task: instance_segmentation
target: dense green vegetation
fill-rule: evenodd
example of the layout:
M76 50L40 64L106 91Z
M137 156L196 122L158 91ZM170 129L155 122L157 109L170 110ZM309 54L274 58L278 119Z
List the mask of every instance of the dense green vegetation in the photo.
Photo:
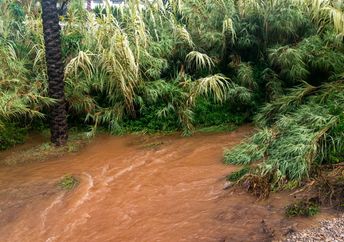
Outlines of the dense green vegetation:
M290 217L303 216L310 217L316 215L319 211L319 205L314 202L310 201L304 201L302 200L287 206L285 209L285 212L286 216Z
M254 120L258 128L257 133L235 149L225 151L225 162L232 164L248 164L259 162L257 166L241 178L264 177L275 189L297 184L304 179L310 177L313 170L321 164L335 164L343 161L344 151L344 84L342 80L344 72L344 22L343 5L341 1L323 0L193 0L147 1L140 7L139 1L129 0L126 7L97 9L91 12L85 11L82 1L74 0L69 4L67 14L61 17L62 31L62 48L65 67L65 89L70 126L87 126L92 136L100 126L114 134L135 131L162 131L181 130L185 134L191 134L195 128L218 127L229 127ZM30 1L0 0L0 148L3 149L21 141L26 129L43 129L49 114L48 108L56 101L47 97L47 78L41 14L41 9L34 0Z
M233 172L226 177L226 180L232 182L236 182L240 180L243 176L250 172L251 168L247 166L235 172Z

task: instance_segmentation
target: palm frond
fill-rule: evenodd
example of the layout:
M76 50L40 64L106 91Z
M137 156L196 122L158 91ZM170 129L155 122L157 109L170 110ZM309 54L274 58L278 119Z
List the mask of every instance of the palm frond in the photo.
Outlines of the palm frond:
M201 53L197 51L191 51L186 57L186 63L188 64L189 68L202 69L206 69L211 70L215 65L212 59L206 54Z

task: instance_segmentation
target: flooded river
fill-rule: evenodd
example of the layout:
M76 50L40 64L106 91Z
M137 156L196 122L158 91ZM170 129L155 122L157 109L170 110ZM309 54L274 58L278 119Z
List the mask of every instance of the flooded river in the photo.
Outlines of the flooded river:
M0 241L81 241L204 241L269 241L295 228L303 228L320 219L323 214L311 219L299 219L289 220L283 217L283 207L294 199L286 194L274 194L269 200L257 202L255 198L243 192L223 190L224 177L238 167L222 165L223 148L236 145L253 130L250 126L244 126L231 133L211 134L197 134L191 137L181 137L177 135L159 136L148 136L134 135L119 137L100 135L78 153L65 155L56 159L13 167L0 167ZM66 174L73 174L81 181L77 188L69 192L59 190L56 186L57 181Z

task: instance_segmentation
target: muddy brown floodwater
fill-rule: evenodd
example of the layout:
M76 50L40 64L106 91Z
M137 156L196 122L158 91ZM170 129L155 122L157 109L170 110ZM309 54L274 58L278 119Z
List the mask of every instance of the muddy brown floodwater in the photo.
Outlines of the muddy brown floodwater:
M224 176L238 167L222 165L223 148L237 144L253 130L250 126L244 126L233 132L225 134L197 134L191 137L181 137L177 135L163 136L137 136L133 135L120 137L99 136L80 152L63 156L57 159L14 167L0 167L0 241L126 241L271 241L289 230L306 227L322 218L327 216L326 212L312 219L297 219L289 220L283 217L283 207L294 199L286 194L275 194L267 201L257 202L255 198L243 192L223 190ZM79 186L71 192L62 191L56 188L56 181L66 174L73 174L81 180Z

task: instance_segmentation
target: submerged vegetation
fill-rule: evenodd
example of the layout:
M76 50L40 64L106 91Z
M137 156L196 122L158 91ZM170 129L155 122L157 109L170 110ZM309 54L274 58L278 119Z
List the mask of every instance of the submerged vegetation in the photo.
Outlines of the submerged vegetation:
M79 184L79 180L75 177L72 175L67 175L62 178L61 179L58 183L58 185L61 189L69 191L73 189Z
M87 134L92 137L99 126L113 134L136 131L166 131L181 130L185 135L196 131L228 130L237 125L253 121L259 130L239 146L225 152L225 162L229 164L254 164L254 168L231 175L229 180L237 180L249 190L259 190L266 195L272 190L297 187L305 180L317 174L316 170L323 165L341 163L344 159L344 31L344 6L342 1L322 0L199 0L139 1L129 0L119 7L98 8L93 11L85 11L83 1L71 0L66 13L59 18L62 29L62 52L65 69L64 73L65 91L69 126L89 126ZM27 131L46 129L46 121L50 114L48 109L57 102L48 96L48 87L41 10L37 1L0 0L0 150L22 142Z

